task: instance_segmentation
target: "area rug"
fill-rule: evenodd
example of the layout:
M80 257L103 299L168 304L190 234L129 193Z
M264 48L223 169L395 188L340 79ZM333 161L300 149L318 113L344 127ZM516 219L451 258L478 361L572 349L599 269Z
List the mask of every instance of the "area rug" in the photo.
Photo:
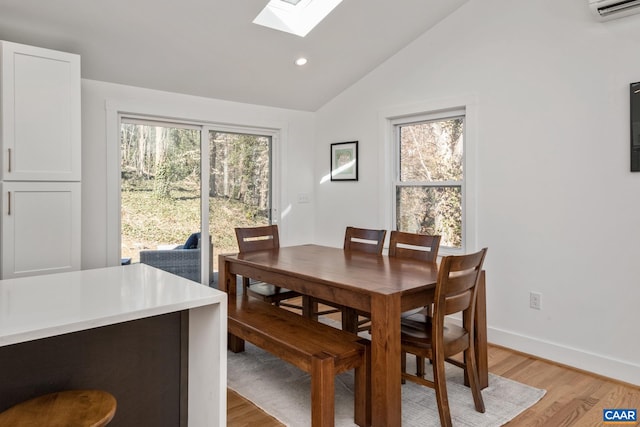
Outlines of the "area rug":
M228 352L228 387L240 394L286 425L292 427L310 426L310 375L246 342L245 352L241 353ZM486 410L484 414L476 412L470 390L463 383L463 372L460 368L447 364L447 381L453 426L484 427L501 426L540 400L546 392L499 376L490 374L488 387L482 391ZM402 426L439 426L439 420L434 391L429 388L408 382L402 386ZM336 396L335 413L335 427L347 427L355 426L353 419L353 371L336 376L335 389ZM410 356L407 360L407 368L409 372L415 372L415 358Z

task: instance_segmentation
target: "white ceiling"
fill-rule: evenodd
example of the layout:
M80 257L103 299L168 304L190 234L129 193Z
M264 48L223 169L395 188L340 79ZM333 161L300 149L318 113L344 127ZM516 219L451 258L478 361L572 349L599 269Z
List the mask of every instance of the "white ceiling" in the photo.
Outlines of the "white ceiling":
M447 16L468 0L345 0L322 22L304 38L252 24L253 20L269 1L262 0L1 0L0 5L0 39L77 53L82 56L82 78L90 79L241 102L310 111L316 110ZM302 69L292 63L301 54L310 60Z

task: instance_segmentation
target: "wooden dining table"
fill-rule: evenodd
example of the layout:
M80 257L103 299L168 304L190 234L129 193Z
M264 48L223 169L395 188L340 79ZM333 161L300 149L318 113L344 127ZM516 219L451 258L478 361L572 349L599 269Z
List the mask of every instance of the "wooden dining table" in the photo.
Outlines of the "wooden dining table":
M432 299L437 278L437 264L385 256L345 251L340 248L311 245L301 245L232 255L219 255L219 289L233 294L237 292L237 275L247 277L284 287L315 298L371 314L371 418L373 426L401 426L401 367L400 320L402 312L422 307ZM485 276L483 271L479 284L476 314L476 344L479 374L482 389L488 385Z

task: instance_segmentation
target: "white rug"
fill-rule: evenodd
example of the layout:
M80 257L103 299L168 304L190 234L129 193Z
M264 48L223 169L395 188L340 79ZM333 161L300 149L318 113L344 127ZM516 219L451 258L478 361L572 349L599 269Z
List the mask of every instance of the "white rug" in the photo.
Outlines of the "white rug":
M237 392L288 426L295 427L310 426L310 375L246 342L246 351L241 353L228 352L228 387ZM476 412L470 390L464 386L462 369L447 364L448 394L454 426L483 427L501 426L541 399L546 392L496 375L490 374L488 387L482 391L486 410L484 414ZM439 418L433 389L408 382L402 386L402 426L439 426ZM355 426L353 419L353 373L352 371L339 375L336 379L336 400L335 423L336 427ZM415 357L409 357L407 361L408 372L415 372Z

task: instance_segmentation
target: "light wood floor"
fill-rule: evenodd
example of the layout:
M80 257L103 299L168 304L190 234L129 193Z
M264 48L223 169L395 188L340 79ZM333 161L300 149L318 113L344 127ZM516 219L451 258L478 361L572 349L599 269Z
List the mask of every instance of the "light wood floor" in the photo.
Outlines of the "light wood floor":
M590 427L602 427L602 416L604 408L635 409L640 410L640 388L618 382L560 365L501 347L490 345L488 351L490 372L528 385L547 390L546 394L538 403L527 410L506 425L510 427L561 427L565 426ZM228 427L282 427L281 423L241 396L229 389L228 394Z

